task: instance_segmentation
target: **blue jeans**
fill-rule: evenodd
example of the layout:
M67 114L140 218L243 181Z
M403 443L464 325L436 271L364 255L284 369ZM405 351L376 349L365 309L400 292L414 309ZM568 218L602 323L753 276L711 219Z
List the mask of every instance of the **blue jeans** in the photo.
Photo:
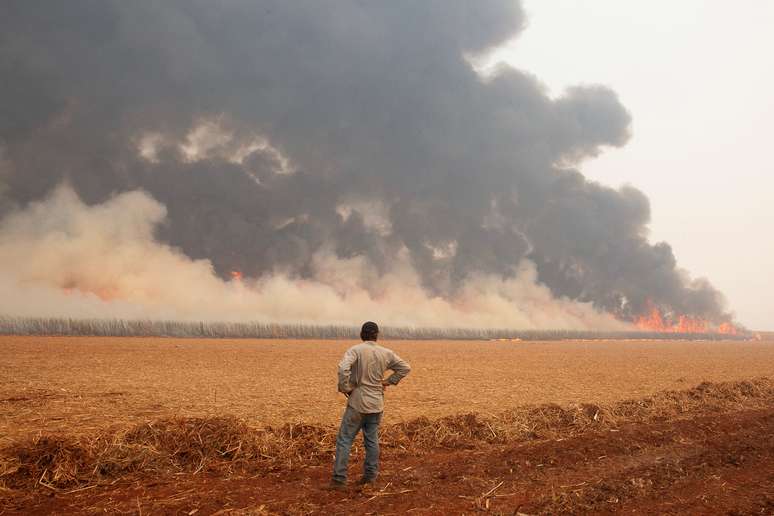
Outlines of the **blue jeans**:
M378 431L383 413L374 413L370 414L360 413L347 406L342 419L336 442L336 454L333 475L335 481L345 482L347 478L347 469L351 447L358 432L362 429L365 447L364 478L368 480L374 480L378 474L379 460L379 450Z

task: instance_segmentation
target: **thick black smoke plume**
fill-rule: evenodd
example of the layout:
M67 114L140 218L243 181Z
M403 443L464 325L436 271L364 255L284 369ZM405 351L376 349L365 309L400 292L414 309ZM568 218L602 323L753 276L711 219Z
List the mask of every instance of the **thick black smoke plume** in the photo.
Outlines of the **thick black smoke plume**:
M209 258L222 278L235 268L252 277L276 271L302 278L311 276L313 255L328 246L341 258L364 256L379 271L388 271L398 253L405 251L428 293L450 297L464 280L481 273L510 277L524 258L536 262L539 280L555 293L628 318L647 311L650 302L670 311L721 321L727 318L720 295L707 281L693 281L677 267L669 244L648 244L649 201L635 188L612 189L587 180L572 166L610 146L622 146L629 137L630 116L612 91L602 86L575 87L553 100L533 75L505 66L486 79L474 72L470 60L518 35L526 23L520 4L512 0L391 0L387 2L254 0L111 0L4 0L0 5L0 175L3 214L18 210L66 181L87 204L100 203L120 192L142 188L167 207L168 215L157 236L194 259Z

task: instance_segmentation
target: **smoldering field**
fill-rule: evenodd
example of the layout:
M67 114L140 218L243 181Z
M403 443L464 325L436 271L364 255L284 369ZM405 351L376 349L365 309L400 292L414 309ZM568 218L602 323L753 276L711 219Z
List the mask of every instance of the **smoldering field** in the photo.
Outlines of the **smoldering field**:
M38 433L87 434L115 425L131 425L171 416L235 415L259 426L299 422L318 425L335 425L344 407L344 397L336 392L336 365L350 342L302 340L207 340L144 338L0 337L2 355L0 393L0 444ZM397 341L386 343L411 364L414 372L397 388L387 390L387 424L424 416L431 419L461 413L495 414L508 408L531 404L556 403L562 405L585 402L600 403L645 396L667 389L686 389L704 381L735 381L769 375L774 371L774 340L721 342L651 341L555 342Z

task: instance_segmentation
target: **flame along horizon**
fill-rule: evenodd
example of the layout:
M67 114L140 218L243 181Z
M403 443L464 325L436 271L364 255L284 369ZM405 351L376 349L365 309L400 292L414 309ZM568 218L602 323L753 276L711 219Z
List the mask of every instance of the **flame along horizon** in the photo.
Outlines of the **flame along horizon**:
M713 325L708 321L701 318L693 317L686 315L679 315L674 318L663 315L660 309L652 305L649 312L636 318L634 324L639 330L666 333L713 333L729 335L739 335L740 329L730 322L724 322L718 325Z

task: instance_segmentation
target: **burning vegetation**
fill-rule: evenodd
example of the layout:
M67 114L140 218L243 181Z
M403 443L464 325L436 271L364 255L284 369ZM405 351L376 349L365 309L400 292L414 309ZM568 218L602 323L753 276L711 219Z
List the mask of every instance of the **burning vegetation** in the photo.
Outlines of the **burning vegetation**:
M732 336L742 334L742 330L730 322L722 322L719 324L713 324L709 321L698 317L693 317L686 315L664 315L657 307L652 307L649 313L641 316L637 317L634 323L639 330L652 332L676 334L713 334L728 335Z

